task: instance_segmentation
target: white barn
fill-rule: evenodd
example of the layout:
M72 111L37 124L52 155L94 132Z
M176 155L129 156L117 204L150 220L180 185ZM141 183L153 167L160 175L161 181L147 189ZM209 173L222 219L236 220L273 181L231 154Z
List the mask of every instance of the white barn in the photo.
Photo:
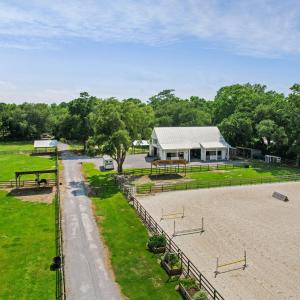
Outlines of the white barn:
M155 156L163 160L176 159L184 159L187 161L199 160L204 161L229 160L229 148L231 147L225 140L217 127L155 127L153 130L149 147L149 152L151 156Z

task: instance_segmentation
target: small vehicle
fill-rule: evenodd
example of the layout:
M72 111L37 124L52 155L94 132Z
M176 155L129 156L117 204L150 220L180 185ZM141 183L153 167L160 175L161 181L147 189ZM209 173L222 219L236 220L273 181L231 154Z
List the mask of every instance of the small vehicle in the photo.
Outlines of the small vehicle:
M113 170L114 168L113 160L111 159L103 159L103 166L104 170Z

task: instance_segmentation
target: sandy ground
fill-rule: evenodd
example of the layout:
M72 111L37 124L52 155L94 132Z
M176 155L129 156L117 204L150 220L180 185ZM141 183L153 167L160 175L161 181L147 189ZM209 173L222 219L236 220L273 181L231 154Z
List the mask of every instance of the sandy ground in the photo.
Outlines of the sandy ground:
M250 186L244 186L171 192L141 197L139 199L141 203L146 209L171 236L173 232L173 220L160 220L162 207L165 212L179 211L185 208L185 219L176 219L176 230L192 229L201 225L201 217L204 217L205 232L201 234L175 236L174 240L178 245L226 299L260 299L264 300L291 299L300 299L300 183L281 183ZM243 249L247 250L247 259L248 267L244 270L231 270L229 266L223 270L228 272L220 274L214 279L216 260L218 256L221 263L232 261L243 257ZM274 190L288 195L290 202L284 202L271 197ZM236 264L234 268L242 265Z
M6 191L10 193L13 196L24 201L33 202L45 203L49 204L53 202L55 195L56 188L54 187L45 187L37 188L33 187L35 188L30 188L10 189L6 189Z

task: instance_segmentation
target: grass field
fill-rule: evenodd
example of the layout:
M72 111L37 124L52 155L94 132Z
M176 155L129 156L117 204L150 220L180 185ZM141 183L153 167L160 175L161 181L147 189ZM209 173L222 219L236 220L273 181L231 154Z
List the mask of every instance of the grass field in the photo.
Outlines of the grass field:
M0 142L0 151L16 151L29 150L33 150L33 142L31 141L17 141L13 142Z
M97 222L100 228L106 244L110 252L112 265L116 278L124 295L131 299L167 299L181 299L179 295L175 290L176 282L168 282L168 277L157 262L158 257L146 250L146 244L148 237L148 233L133 209L124 198L124 197L115 186L104 192L100 197L94 197L93 200ZM87 162L84 166L84 171L91 185L107 184L112 183L110 173L98 171L93 164Z
M0 153L0 170L1 168L0 176L0 180L10 180L15 178L15 171L43 170L44 169L55 169L55 159L46 157L39 157L27 155L19 154L7 154L1 155ZM22 177L22 179L35 179L35 175L27 175ZM52 174L50 175L44 175L43 177L47 178L51 178Z
M0 190L0 299L55 299L55 272L51 272L49 269L52 259L55 254L54 204L49 205L22 201L8 195L4 192Z
M299 174L300 176L300 168L285 167L277 166L279 167L274 166L270 167L263 166L257 167L251 167L249 168L239 167L231 169L225 169L219 170L217 169L209 171L205 170L201 171L187 173L185 177L184 174L175 176L169 175L149 176L145 176L135 179L134 183L137 187L142 188L148 188L152 187L156 185L169 184L184 184L188 182L190 184L194 183L195 184L199 183L203 183L215 182L219 182L218 185L222 186L222 182L224 182L224 186L228 184L229 180L234 180L233 184L247 184L247 181L241 182L240 183L239 179L247 179L276 178L276 176L281 176ZM183 189L186 187L183 185ZM181 188L178 186L179 190Z

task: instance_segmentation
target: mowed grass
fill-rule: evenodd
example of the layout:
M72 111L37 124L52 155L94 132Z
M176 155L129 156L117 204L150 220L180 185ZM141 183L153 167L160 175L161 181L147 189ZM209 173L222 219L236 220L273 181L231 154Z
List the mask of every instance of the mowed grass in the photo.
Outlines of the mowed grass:
M240 167L231 169L219 170L205 171L192 173L187 173L187 178L198 180L208 181L221 180L235 179L246 178L253 178L270 177L290 175L296 174L300 174L300 169L294 168L276 166L272 167L266 166L262 166L260 167L252 167L248 168Z
M134 210L128 203L116 187L111 187L104 191L100 197L94 197L93 202L98 225L111 255L111 260L116 279L120 286L123 294L130 299L143 299L148 300L164 299L168 300L181 298L175 290L176 281L168 281L168 277L164 270L159 265L157 256L147 251L146 244L148 238L148 234L146 229L139 219ZM112 180L109 172L101 172L96 169L94 165L87 162L84 166L84 171L91 185L98 186L101 184L111 184Z
M32 150L34 149L33 145L33 141L10 141L8 142L0 142L0 151L17 151L28 150Z
M56 278L55 273L49 270L52 259L55 255L55 241L54 204L49 205L45 204L25 202L9 196L4 191L0 191L0 299L55 299Z
M0 154L0 180L10 180L15 179L15 172L18 171L44 170L47 169L55 169L55 158L33 156L20 154ZM35 179L35 175L23 175L21 179ZM42 178L53 178L53 174L45 174Z

